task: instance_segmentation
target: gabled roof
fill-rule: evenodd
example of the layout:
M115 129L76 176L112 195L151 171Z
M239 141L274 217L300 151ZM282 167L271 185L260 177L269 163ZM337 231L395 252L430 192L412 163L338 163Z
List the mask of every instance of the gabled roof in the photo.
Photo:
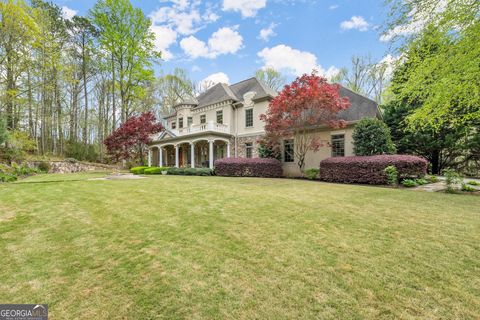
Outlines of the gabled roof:
M381 118L381 114L378 105L375 101L361 95L347 88L340 86L340 95L343 97L348 97L351 105L348 109L342 111L337 114L337 118L345 120L349 122L353 121L357 121L361 119L366 117L371 118Z
M198 107L205 106L224 101L229 100L237 101L237 97L232 93L232 91L227 84L222 83L218 83L206 91L201 94L197 97L198 103Z
M237 98L238 101L242 101L245 93L250 92L256 92L254 99L259 99L267 97L274 97L278 94L262 81L256 78L257 77L253 77L242 81L229 86Z

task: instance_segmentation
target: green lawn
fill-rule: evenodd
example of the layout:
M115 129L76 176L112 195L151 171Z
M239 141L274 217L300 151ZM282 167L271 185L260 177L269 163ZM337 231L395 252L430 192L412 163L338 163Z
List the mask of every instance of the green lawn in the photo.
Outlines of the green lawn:
M480 197L430 193L382 188L328 184L301 180L209 177L153 176L141 180L99 181L87 180L102 174L77 174L73 175L44 175L0 186L0 303L48 303L51 319L154 319L158 318L217 319L373 319L478 319L480 312Z

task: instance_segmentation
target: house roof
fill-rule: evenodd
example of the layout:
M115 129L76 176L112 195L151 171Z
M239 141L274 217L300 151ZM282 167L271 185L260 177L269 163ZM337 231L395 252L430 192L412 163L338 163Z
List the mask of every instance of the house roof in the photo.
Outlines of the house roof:
M256 92L254 99L259 99L267 97L274 97L278 94L276 92L262 81L254 77L250 78L234 84L230 86L231 89L237 98L238 101L242 101L244 95L248 92Z
M254 100L266 98L274 98L278 93L260 80L253 77L231 85L230 86L224 83L217 83L206 91L201 94L195 99L190 99L177 105L185 104L194 106L192 108L198 108L221 102L230 100L236 102L243 101L243 96L248 92L256 92ZM345 120L349 122L357 121L364 117L381 118L381 114L376 102L353 91L340 85L340 95L343 97L348 97L351 104L349 108L338 113L337 118ZM176 115L175 111L163 118L168 118Z
M381 118L381 114L378 105L375 101L370 99L350 90L350 89L340 86L340 95L343 97L348 97L351 104L349 108L338 113L337 116L338 119L342 119L349 122L359 120L365 117L374 118Z
M198 103L197 107L201 107L205 106L224 101L230 100L237 101L237 97L233 93L227 84L222 83L218 83L206 91L201 94L197 97Z

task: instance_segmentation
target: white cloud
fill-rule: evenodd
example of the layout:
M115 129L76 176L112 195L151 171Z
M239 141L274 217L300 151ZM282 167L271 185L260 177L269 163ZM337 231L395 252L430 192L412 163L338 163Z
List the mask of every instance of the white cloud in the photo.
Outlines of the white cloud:
M60 9L62 10L62 15L64 19L68 19L69 20L73 18L73 17L79 12L66 6L64 6Z
M222 83L229 84L230 82L228 75L222 72L218 72L210 75L199 82L202 83L207 83L207 82L215 84L220 83Z
M338 5L331 5L330 7L329 5L329 10L334 10L338 8L340 6Z
M341 22L340 26L342 30L347 30L356 29L360 31L367 31L370 25L362 16L351 16L353 17L349 20Z
M415 3L413 3L413 8L408 14L409 22L403 25L399 25L387 31L380 36L380 41L387 42L398 37L402 37L411 35L419 32L430 22L435 21L439 15L446 10L449 4L449 0L441 0L439 1L427 2L423 3L422 1L423 10L419 10L415 7Z
M223 0L223 11L235 11L240 12L243 17L254 17L257 13L257 11L265 7L267 0Z
M186 0L173 0L171 6L164 6L150 13L149 16L153 25L161 25L165 24L167 25L180 34L185 35L190 35L195 33L207 24L218 20L219 16L213 12L211 8L207 8L205 13L201 14L199 9L200 1L196 0L192 1ZM168 2L163 0L160 2Z
M300 75L306 73L311 73L315 68L320 74L329 78L339 72L339 71L336 67L332 66L325 70L322 66L317 63L317 57L310 52L297 50L283 44L270 48L265 48L256 54L262 59L264 64L263 68L271 67L277 70L283 71L295 75Z
M168 49L172 44L176 42L177 37L177 33L169 27L165 26L150 26L151 30L155 35L155 40L154 42L156 50L161 51L163 59L167 61L173 58L173 55Z
M387 55L383 57L377 65L386 67L385 68L385 78L389 79L392 75L398 61L400 60L401 56L392 56L391 54L387 54Z
M243 37L237 32L238 26L233 27L222 27L212 34L208 41L208 44L203 41L198 39L194 36L190 36L181 40L180 45L186 54L192 58L196 58L201 57L213 59L220 55L224 54L235 53L243 47Z
M208 42L209 47L211 52L215 55L231 53L235 53L241 48L243 43L243 39L241 35L237 32L238 26L231 28L227 27L223 27L214 32Z
M195 65L193 65L191 69L193 73L194 72L198 72L202 70L201 69L199 66Z
M210 57L209 50L206 44L202 41L193 36L188 36L190 37L184 38L180 41L180 45L183 50L186 54L192 58L205 57Z
M271 23L268 28L265 28L261 29L259 34L257 38L266 41L268 41L270 37L275 36L276 34L274 30L277 24Z

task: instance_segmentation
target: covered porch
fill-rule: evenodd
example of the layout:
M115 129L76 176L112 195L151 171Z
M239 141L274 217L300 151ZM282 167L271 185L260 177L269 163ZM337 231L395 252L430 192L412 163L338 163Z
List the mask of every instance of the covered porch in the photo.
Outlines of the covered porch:
M231 151L231 144L229 139L221 137L214 137L210 138L199 138L188 141L183 140L179 141L169 141L162 142L149 146L148 159L148 165L161 167L166 166L176 167L207 168L213 169L214 161L221 158L230 157Z

